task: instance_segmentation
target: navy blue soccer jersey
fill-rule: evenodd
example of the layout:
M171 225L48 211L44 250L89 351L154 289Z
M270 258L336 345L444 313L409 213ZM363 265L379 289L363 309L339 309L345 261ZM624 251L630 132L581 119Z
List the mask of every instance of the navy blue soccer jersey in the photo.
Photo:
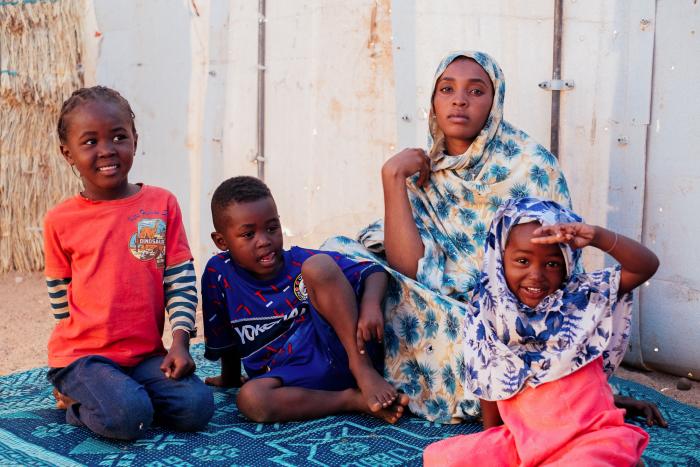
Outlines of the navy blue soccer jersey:
M288 364L297 366L303 372L316 370L308 367L321 347L326 350L327 344L318 338L319 319L310 303L301 274L301 266L306 259L315 254L324 253L332 257L341 269L355 292L359 303L365 278L376 271L383 271L383 267L371 262L355 262L336 252L320 251L294 247L283 252L284 266L276 278L261 282L233 262L228 252L217 254L209 260L202 278L202 296L205 338L206 342L205 357L215 361L224 352L235 348L240 357L247 374L252 378L269 372L285 380L286 376L274 374L274 368Z

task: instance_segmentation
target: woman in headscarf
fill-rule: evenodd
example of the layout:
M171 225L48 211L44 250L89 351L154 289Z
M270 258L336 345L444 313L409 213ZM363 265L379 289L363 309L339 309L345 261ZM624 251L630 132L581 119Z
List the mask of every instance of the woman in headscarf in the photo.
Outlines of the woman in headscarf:
M450 54L442 60L435 74L430 109L430 133L427 156L422 149L406 149L387 160L381 172L385 197L385 217L359 233L359 244L344 238L330 239L323 247L382 261L368 251L386 254L385 266L394 279L385 303L386 374L390 382L410 396L410 410L430 420L452 423L479 415L478 401L463 397L464 361L461 352L461 323L469 293L477 283L488 226L501 203L512 197L537 196L570 205L567 184L554 156L525 133L503 120L505 84L501 69L491 57L483 53L464 51Z

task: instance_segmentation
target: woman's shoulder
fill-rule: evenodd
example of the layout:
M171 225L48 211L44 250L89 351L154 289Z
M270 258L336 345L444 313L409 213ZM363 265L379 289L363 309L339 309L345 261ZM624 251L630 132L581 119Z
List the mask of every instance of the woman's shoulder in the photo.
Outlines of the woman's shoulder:
M493 144L497 152L502 153L506 160L513 164L517 163L530 162L540 165L549 166L558 169L558 160L549 150L526 132L516 127L507 121L503 121L501 125L501 130L494 139Z

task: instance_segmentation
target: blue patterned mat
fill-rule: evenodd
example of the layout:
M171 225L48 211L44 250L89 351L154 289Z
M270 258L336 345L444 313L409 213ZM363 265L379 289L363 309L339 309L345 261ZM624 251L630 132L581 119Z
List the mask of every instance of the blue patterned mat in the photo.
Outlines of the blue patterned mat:
M421 465L422 449L433 441L457 434L472 433L481 429L477 424L449 425L434 424L418 418L406 417L393 426L363 415L334 416L316 421L265 425L247 422L238 412L234 404L235 390L216 390L215 397L217 411L205 432L195 434L174 432L153 428L143 439L133 442L115 442L93 436L87 430L65 424L64 412L55 409L50 387L45 378L46 368L33 370L0 377L0 465L47 466L97 465L104 466L183 466L206 465L248 466L281 465L358 466ZM623 394L655 401L670 422L670 429L650 427L651 442L644 455L646 465L700 466L700 410L677 402L645 386L615 378L614 382ZM218 365L201 359L202 346L194 346L199 375L217 374Z

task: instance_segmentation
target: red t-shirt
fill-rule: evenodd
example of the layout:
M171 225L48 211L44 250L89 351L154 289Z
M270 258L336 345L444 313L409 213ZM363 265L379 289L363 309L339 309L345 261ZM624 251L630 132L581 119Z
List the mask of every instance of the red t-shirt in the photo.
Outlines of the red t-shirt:
M64 367L79 358L89 355L104 356L123 366L133 366L148 356L165 353L162 341L165 310L163 281L165 268L187 261L192 258L187 241L177 200L169 191L160 188L144 185L138 193L128 198L110 201L90 201L78 195L56 206L47 213L44 221L45 275L49 278L71 278L67 293L69 317L59 320L48 343L48 363L50 367Z

